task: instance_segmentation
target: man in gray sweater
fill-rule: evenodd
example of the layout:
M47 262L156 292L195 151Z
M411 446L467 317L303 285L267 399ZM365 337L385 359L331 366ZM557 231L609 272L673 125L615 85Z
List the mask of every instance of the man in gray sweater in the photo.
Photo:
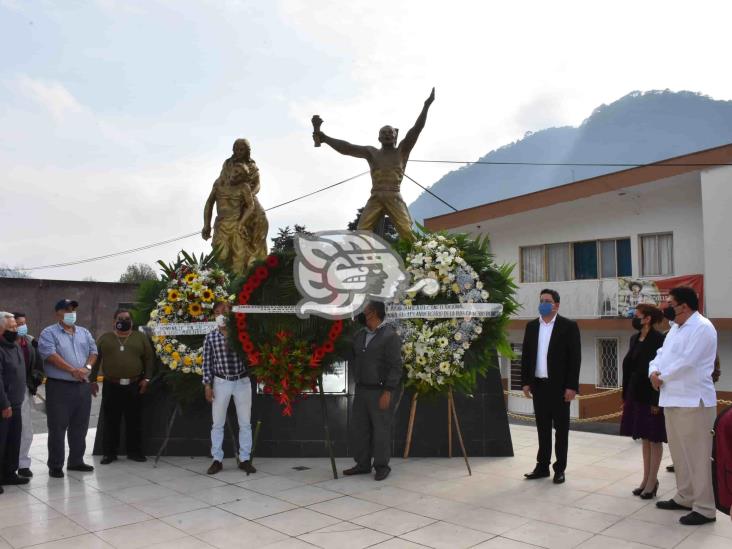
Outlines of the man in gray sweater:
M26 384L25 364L21 349L17 343L17 324L12 314L2 312L0 316L0 485L12 485L25 484L30 481L26 478L17 475L22 427L21 408L25 396Z
M395 403L395 394L401 382L402 372L401 339L392 325L384 322L385 316L385 306L383 302L369 301L365 307L360 319L366 325L354 337L352 353L350 357L356 382L356 388L350 425L351 446L356 466L343 471L344 475L369 474L373 466L375 470L375 480L384 480L390 473L389 461L391 454L393 411Z

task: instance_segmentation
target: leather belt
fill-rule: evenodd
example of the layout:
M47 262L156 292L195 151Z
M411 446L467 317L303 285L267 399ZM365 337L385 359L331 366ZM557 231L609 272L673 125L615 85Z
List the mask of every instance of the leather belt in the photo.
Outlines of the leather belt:
M142 374L135 377L129 378L117 378L106 375L104 377L104 382L109 382L115 384L121 385L122 386L126 386L136 382L142 379Z
M244 374L240 374L233 376L229 376L215 375L214 377L228 381L237 381L237 380L245 378L249 376L249 373L242 373Z

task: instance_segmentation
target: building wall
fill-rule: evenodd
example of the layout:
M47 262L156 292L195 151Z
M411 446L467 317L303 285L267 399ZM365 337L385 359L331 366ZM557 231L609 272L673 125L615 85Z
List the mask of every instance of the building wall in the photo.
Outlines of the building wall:
M112 329L113 313L120 304L134 302L138 284L30 279L0 278L0 310L11 312L20 311L27 314L30 334L37 336L43 328L55 322L54 305L61 299L68 298L79 302L77 323L90 330L95 337Z
M701 172L701 196L703 216L705 275L705 303L707 315L712 318L732 318L732 251L732 238L730 238L730 206L732 206L732 165Z

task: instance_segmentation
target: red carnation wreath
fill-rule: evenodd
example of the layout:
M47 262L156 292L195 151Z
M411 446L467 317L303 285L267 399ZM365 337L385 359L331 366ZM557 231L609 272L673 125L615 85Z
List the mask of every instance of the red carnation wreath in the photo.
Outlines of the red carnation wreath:
M313 317L306 322L293 315L280 315L235 313L235 322L237 339L248 362L249 368L262 385L265 394L271 394L282 407L282 415L292 416L294 402L307 390L316 391L318 379L324 368L338 359L335 353L336 343L343 333L344 325L343 320L329 321ZM294 305L299 299L293 280L293 253L284 253L268 255L264 260L253 265L241 283L237 296L238 304ZM258 329L252 331L249 322L255 322Z

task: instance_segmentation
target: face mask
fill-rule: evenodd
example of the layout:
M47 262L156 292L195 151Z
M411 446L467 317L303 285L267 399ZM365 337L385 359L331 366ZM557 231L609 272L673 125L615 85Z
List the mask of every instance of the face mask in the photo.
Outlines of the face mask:
M115 324L115 328L116 330L121 332L125 332L130 330L132 326L131 320L127 319L118 319Z
M360 324L365 326L366 324L366 318L364 313L361 313L356 316L356 321Z
M218 327L225 327L226 325L226 317L223 315L218 315L215 317L215 321Z
M72 326L75 324L76 320L76 312L65 312L64 315L63 320L64 324L69 325L67 326Z
M674 321L676 316L676 312L674 307L670 305L663 309L663 313L664 317L670 321Z
M632 320L632 325L635 330L641 330L643 325L642 324L642 319L638 317L633 317Z
M9 331L5 331L3 335L6 341L10 343L14 343L16 340L17 336L17 332L11 331L7 330Z
M21 325L23 326L18 326L17 331L18 336L20 337L24 337L28 334L28 329L27 325Z
M541 317L547 316L551 314L553 309L553 304L551 303L545 302L541 302L539 305L538 310Z

